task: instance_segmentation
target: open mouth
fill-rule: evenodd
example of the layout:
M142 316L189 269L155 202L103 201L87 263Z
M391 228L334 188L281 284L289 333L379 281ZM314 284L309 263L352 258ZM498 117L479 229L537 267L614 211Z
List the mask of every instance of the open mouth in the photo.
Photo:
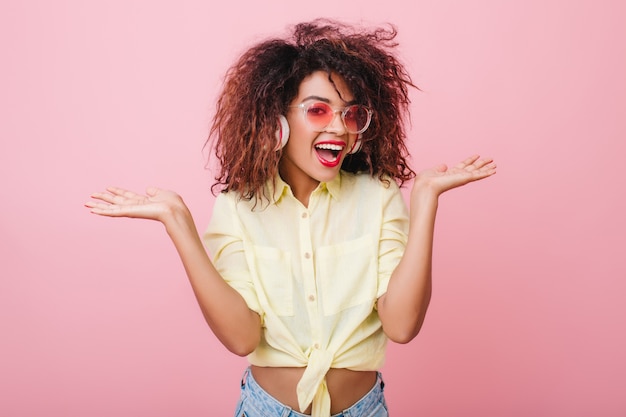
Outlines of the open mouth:
M315 145L315 148L318 158L323 165L332 167L337 165L340 161L340 155L344 148L344 144L328 143L320 143Z

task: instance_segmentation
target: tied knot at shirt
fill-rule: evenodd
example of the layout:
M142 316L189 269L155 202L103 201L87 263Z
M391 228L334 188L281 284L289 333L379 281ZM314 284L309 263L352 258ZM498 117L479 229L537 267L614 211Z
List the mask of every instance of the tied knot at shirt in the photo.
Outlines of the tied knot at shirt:
M244 298L249 308L260 315L263 327L261 342L248 357L250 363L258 366L281 367L307 367L297 387L299 405L302 412L311 404L313 417L330 416L330 399L324 377L330 368L343 368L360 371L377 370L383 365L386 340L375 306L378 298L385 293L391 274L402 257L407 240L408 226L407 209L397 184L391 179L385 182L366 174L352 174L341 171L331 182L321 184L312 192L307 208L295 198L288 184L278 177L266 184L264 191L269 200L244 200L235 192L222 193L216 199L211 220L205 236L205 243L221 276Z

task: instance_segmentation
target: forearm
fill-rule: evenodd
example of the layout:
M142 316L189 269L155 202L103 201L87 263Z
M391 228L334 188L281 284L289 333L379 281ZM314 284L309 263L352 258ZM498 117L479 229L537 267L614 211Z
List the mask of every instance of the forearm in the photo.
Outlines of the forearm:
M179 207L172 210L164 222L166 229L178 252L204 317L214 333L227 349L241 356L247 355L258 345L261 333L260 317L257 313L249 309L242 296L225 282L213 265L203 246L192 219L186 207Z
M411 196L410 226L408 240L403 257L393 273L389 283L387 293L378 299L378 310L385 333L394 341L405 343L413 339L421 328L431 296L432 286L431 276L434 229L439 196L446 191L495 175L496 167L491 158L479 159L479 155L474 155L449 168L444 164L420 172L416 177Z
M432 256L435 218L439 200L435 193L424 192L412 198L408 239L404 255L391 276L386 293L378 301L378 310L385 332L390 339L399 343L406 343L412 340L418 333L422 326L431 297L432 285Z

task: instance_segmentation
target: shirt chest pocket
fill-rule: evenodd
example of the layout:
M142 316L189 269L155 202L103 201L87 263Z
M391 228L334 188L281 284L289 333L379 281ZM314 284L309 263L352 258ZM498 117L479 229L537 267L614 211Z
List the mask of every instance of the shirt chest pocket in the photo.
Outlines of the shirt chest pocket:
M279 316L291 316L294 314L293 307L293 277L292 270L291 253L274 248L269 247L253 246L253 258L249 260L256 273L255 285L257 288L257 296L264 309L269 309Z
M316 275L322 299L323 311L325 315L336 314L348 308L364 303L373 303L377 292L377 257L371 237L365 236L357 239L319 248L316 252Z

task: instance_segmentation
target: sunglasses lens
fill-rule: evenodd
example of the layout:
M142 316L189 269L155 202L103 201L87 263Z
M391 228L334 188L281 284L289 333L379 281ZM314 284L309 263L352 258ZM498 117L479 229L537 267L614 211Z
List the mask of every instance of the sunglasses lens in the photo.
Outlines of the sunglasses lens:
M352 105L347 108L344 112L344 121L348 132L353 133L362 133L368 127L370 120L370 114L367 108L361 105Z
M306 109L306 114L307 120L312 128L322 131L331 123L334 115L332 108L328 104L321 102L316 102L309 105Z
M322 102L314 102L305 108L307 121L310 126L317 131L322 131L328 127L332 122L335 116L335 112L329 104ZM361 105L352 105L343 110L342 117L346 128L349 133L361 133L366 130L370 122L370 113L368 109Z

